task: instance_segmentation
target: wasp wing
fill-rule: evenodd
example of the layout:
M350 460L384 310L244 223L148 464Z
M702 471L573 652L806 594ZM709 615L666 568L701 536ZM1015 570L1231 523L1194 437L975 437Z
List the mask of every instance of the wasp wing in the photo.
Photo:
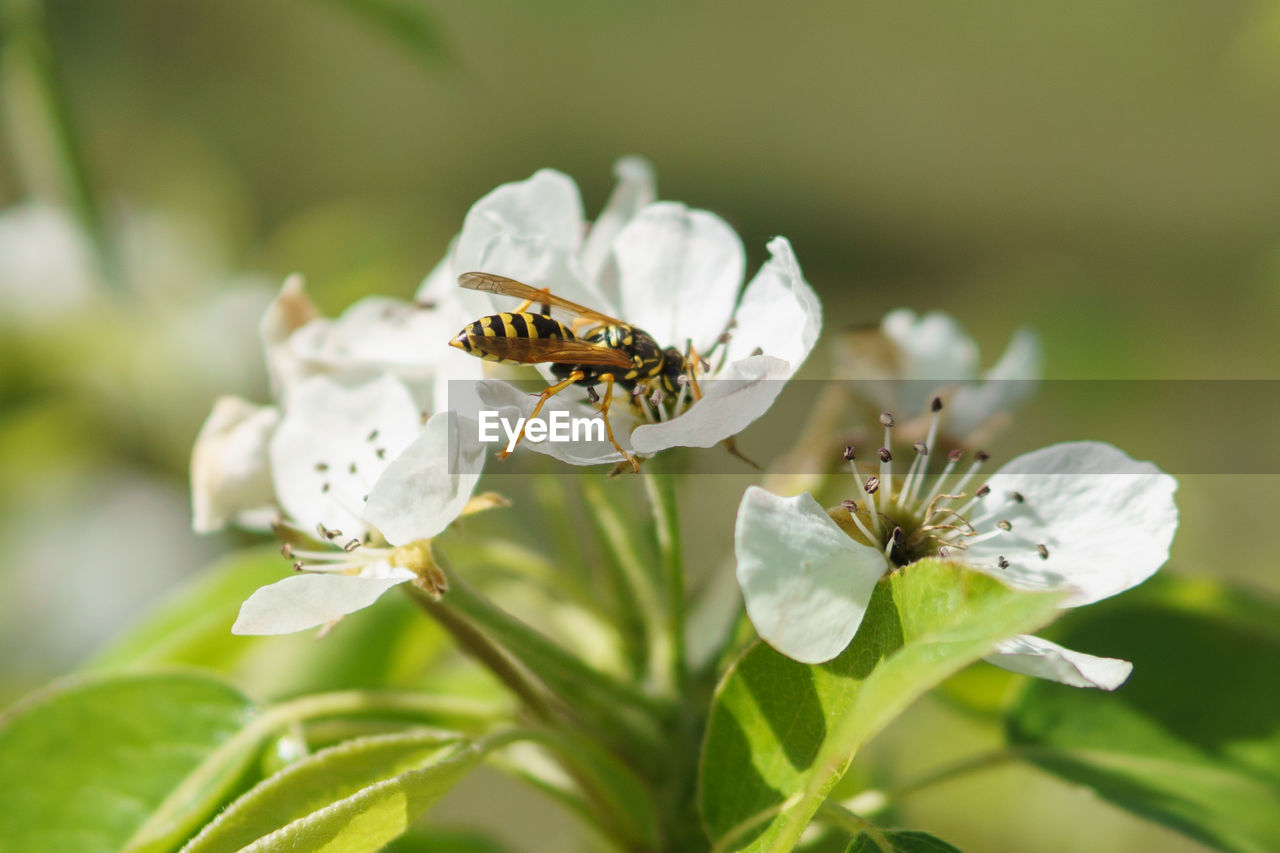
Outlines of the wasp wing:
M545 289L539 289L519 281L499 275L479 272L468 272L459 276L459 285L464 288L495 293L502 295L528 300L534 303L545 304L560 308L577 316L605 325L624 325L622 321L556 296Z
M468 335L468 340L473 349L485 355L525 364L552 363L611 366L628 369L633 366L633 359L622 351L577 340L564 340L552 338L527 338Z

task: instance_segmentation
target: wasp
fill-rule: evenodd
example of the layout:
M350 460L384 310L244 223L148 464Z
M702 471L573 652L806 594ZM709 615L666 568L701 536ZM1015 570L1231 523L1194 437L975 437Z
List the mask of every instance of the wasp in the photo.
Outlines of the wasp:
M598 401L608 440L638 473L640 463L616 441L608 416L615 385L628 392L633 400L653 393L659 403L679 396L688 382L696 399L700 396L695 371L701 361L690 345L688 356L674 347L662 347L645 330L507 277L472 271L458 277L460 287L524 299L516 310L485 316L468 325L450 341L450 345L489 361L518 364L550 364L551 373L559 380L540 393L538 402L526 423L536 418L547 400L574 385L586 387L593 402ZM552 317L551 308L557 308L571 315L568 324ZM605 385L602 399L594 389L600 384ZM529 311L534 304L541 304L541 312ZM515 443L524 435L523 427Z

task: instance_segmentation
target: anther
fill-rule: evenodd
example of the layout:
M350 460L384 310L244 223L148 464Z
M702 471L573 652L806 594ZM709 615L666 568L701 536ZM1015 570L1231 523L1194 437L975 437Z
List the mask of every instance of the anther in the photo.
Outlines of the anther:
M758 346L751 352L751 356L758 356L764 354L763 348Z
M980 498L984 497L990 493L990 488L988 485L984 485L979 488L975 494L975 497Z
M889 428L894 425L894 418L892 414L888 412L882 412L879 416L879 421L882 426Z
M321 538L329 538L329 531L322 522L317 522L316 528L318 533Z
M387 452L385 448L377 448L375 452L378 459L382 460L386 458L386 454Z
M587 388L587 394L589 401L593 404L597 404L601 401L598 393L593 386Z
M321 490L322 494L327 494L330 490L331 484L327 481L322 484Z
M985 451L978 451L975 455L975 459L979 462L987 462L990 458L990 454Z
M943 403L941 397L934 397L931 402L931 411L935 413L941 411L943 407Z
M886 463L892 461L892 455L889 449L884 447L880 447L877 452L880 461Z
M937 552L938 558L945 559L949 557L949 550L945 547L939 547Z
M375 428L367 435L366 440L368 442L373 442L377 437L379 433L379 430Z
M414 309L423 310L433 310L438 306L434 300L424 299L419 299L413 302Z
M292 567L294 572L299 572L303 571L303 564L300 562L294 562Z
M424 424L427 423L430 418L430 413L425 410L420 411L420 422Z
M842 456L845 461L852 461L855 459L854 446L847 446L843 449Z
M872 475L867 478L864 485L864 490L869 494L875 494L879 487L880 482L878 477Z
M663 392L657 388L649 398L649 401L652 406L656 408L663 402Z
M315 471L321 473L327 472L329 469L329 465L324 462L318 462L314 467Z
M1042 544L1038 544L1036 548L1038 554L1042 560L1047 560L1049 556L1049 552L1046 545Z
M720 334L717 339L717 343L722 344L726 344L730 341L731 337L730 332L726 331Z
M292 550L292 546L288 543L283 543L280 548L280 552L283 557L287 559L292 559L293 555Z
M1025 503L1025 498L1020 492L1016 491L1009 492L1009 498L1018 503Z
M959 449L954 449L948 453L948 462L955 462L959 460L963 455L963 451Z
M361 547L361 542L357 539L352 539L343 545L343 550L348 553L354 552L356 550Z
M905 542L905 535L901 527L895 527L892 536L893 542L895 546L900 548L904 546Z
M912 446L916 453L922 456L927 456L928 452L928 448L925 442L921 441L915 441Z
M997 527L1005 531L1011 531L1013 526L1011 522L1007 520L1001 520L997 522Z
M348 468L349 474L354 475L357 473L357 466L355 462L351 462Z
M858 510L858 504L855 500L847 499L842 501L841 502L841 507L852 514L856 513Z
M1001 570L1009 568L1010 563L1004 556L1000 556L997 564Z

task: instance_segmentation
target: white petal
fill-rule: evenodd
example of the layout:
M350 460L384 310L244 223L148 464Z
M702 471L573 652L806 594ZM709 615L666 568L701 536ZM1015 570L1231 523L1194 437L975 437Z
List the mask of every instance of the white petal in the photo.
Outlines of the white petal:
M792 248L784 237L776 237L767 244L771 257L748 285L734 316L735 324L728 345L728 358L730 362L749 357L756 347L760 347L764 354L788 361L791 376L802 366L822 330L822 308L817 296L804 278Z
M621 303L616 267L610 265L614 241L623 228L641 209L655 201L656 191L653 167L640 157L625 157L615 164L614 173L618 182L601 213L591 227L579 255L581 266L588 280L596 282L604 296L616 305Z
M499 274L539 287L547 287L563 297L598 308L602 300L595 288L582 281L577 257L586 229L578 188L571 178L555 170L541 169L527 180L502 185L478 201L467 214L462 231L458 237L451 262L455 274L477 271Z
M434 386L438 378L479 379L483 374L483 362L474 358L457 359L460 352L447 343L467 321L457 309L425 308L382 297L368 297L354 304L335 320L317 319L296 332L289 341L290 352L304 375L328 374L349 383L371 380L384 373L392 373L409 385L421 405L428 405L436 398Z
M677 418L660 423L639 425L631 434L631 442L637 452L647 455L675 446L710 447L738 433L768 410L782 390L791 372L789 363L767 355L759 355L731 364L717 376L699 381L704 396Z
M556 442L547 440L534 443L527 438L521 440L516 452L526 449L544 454L573 465L594 465L619 462L623 458L607 440L595 440L598 428L589 432L593 439L587 440L588 433L584 431L578 441ZM476 384L484 409L495 412L515 431L518 418L528 418L537 402L537 395L523 391L505 382L494 380L486 380ZM561 411L569 418L598 418L597 414L593 409L565 398L570 393L577 395L581 389L574 388L548 400L538 417L545 419L551 418L553 412ZM617 405L609 415L618 443L630 451L631 445L628 435L634 421L625 406ZM498 442L485 444L486 452L498 453L509 443L504 428L500 426L490 433L499 436Z
M263 343L271 388L277 399L283 398L287 387L304 377L304 369L289 346L289 340L293 333L320 316L320 312L305 291L305 280L300 274L294 274L286 278L279 294L268 306L259 325L259 333Z
M420 410L404 383L389 374L352 387L321 375L303 381L292 391L284 418L271 441L269 451L274 485L280 502L290 517L308 531L318 524L343 531L344 538L360 538L369 528L362 518L364 499L388 465L416 438L422 426Z
M391 544L400 545L438 535L461 513L478 482L486 454L476 438L476 424L445 410L432 416L417 439L390 465L374 485L365 508L364 518L376 527Z
M1166 562L1179 515L1173 498L1178 482L1151 463L1136 461L1114 446L1099 442L1074 442L1055 445L1017 457L994 474L987 483L992 491L981 501L982 519L971 518L979 533L995 530L997 521L1008 520L1013 529L973 545L965 554L965 561L1018 587L1036 589L1065 589L1071 592L1064 606L1077 606L1111 596L1142 582ZM1039 544L1046 545L1048 557L1043 560L1036 551ZM997 568L1001 556L1010 564L1005 570Z
M227 396L218 399L200 431L193 450L190 473L193 511L193 529L198 533L213 532L242 516L246 518L275 503L267 456L268 443L280 420L280 411L274 407L258 406L237 397Z
M1035 636L1019 635L997 644L995 651L984 659L988 662L1013 672L1051 680L1075 687L1092 687L1110 691L1114 690L1126 681L1133 669L1132 663L1119 659L1098 657L1071 650Z
M1038 337L1030 329L1018 329L1000 360L988 371L980 382L965 385L956 391L947 405L946 428L951 435L965 436L975 431L993 416L1012 410L1033 393L1042 373L1043 356Z
M901 417L910 418L923 414L931 400L951 382L969 380L977 376L979 355L977 345L949 315L941 312L932 312L921 317L908 309L899 309L889 313L882 321L881 330L892 346L898 370L897 396L902 410L894 413Z
M675 346L683 352L686 339L692 339L696 348L705 352L728 326L743 280L745 253L740 239L730 226L714 214L671 202L658 202L643 209L624 228L614 243L622 301L620 317L651 334L662 346Z
M736 568L748 615L760 636L781 653L802 663L820 663L835 657L847 646L860 626L876 583L888 567L881 551L856 543L835 524L808 493L790 498L781 498L752 485L744 494L735 525Z
M408 569L387 567L386 571L374 576L352 576L333 574L301 574L258 589L243 603L238 617L231 630L234 635L269 635L291 633L325 625L343 616L371 605L387 590L414 577Z

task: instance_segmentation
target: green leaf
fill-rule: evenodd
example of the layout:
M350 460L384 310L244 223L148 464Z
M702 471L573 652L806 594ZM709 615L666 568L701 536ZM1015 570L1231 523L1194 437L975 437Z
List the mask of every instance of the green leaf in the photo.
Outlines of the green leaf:
M329 806L358 794L372 786L408 772L437 764L458 754L466 745L458 733L426 731L352 740L292 764L258 785L227 807L184 848L184 853L229 853L240 850L296 822L304 821Z
M366 739L327 750L280 772L237 800L184 849L184 853L239 849L249 853L323 851L354 853L379 850L406 832L414 821L490 752L524 736L522 732L509 732L472 743L455 740L451 743L437 731ZM251 843L241 845L256 834Z
M879 844L865 832L858 835L849 846L846 853L917 853L962 853L959 849L927 833L916 831L884 831L880 834L889 845L887 849Z
M1219 600L1209 612L1193 613L1184 600L1173 606L1117 603L1074 618L1059 640L1069 647L1125 658L1136 664L1130 680L1114 693L1074 689L1048 682L1032 681L1008 715L1007 730L1010 742L1028 749L1028 758L1042 768L1071 781L1089 786L1111 802L1223 850L1280 851L1280 681L1277 677L1280 639L1259 621L1230 618ZM1280 610L1271 604L1270 625L1280 624ZM1267 606L1258 598L1250 608Z
M320 641L312 631L287 636L253 637L232 635L230 631L243 601L259 587L287 577L288 565L275 549L254 548L222 558L176 592L139 623L88 662L89 671L112 672L144 666L196 666L224 673L255 695L272 698L341 689L404 687L417 686L425 669L445 651L444 634L402 596L389 594L370 608L348 616Z
M166 850L178 844L227 795L253 757L258 740L239 736L256 712L252 702L229 685L204 676L183 673L69 679L23 701L0 716L0 836L9 850L37 853Z
M699 785L699 804L709 834L719 849L791 850L827 793L845 771L857 750L923 693L955 671L985 654L1002 638L1036 629L1054 617L1057 595L1014 591L985 576L942 561L921 561L891 574L878 584L866 616L850 646L835 660L814 667L794 662L760 642L746 652L722 679L714 700L704 745Z

